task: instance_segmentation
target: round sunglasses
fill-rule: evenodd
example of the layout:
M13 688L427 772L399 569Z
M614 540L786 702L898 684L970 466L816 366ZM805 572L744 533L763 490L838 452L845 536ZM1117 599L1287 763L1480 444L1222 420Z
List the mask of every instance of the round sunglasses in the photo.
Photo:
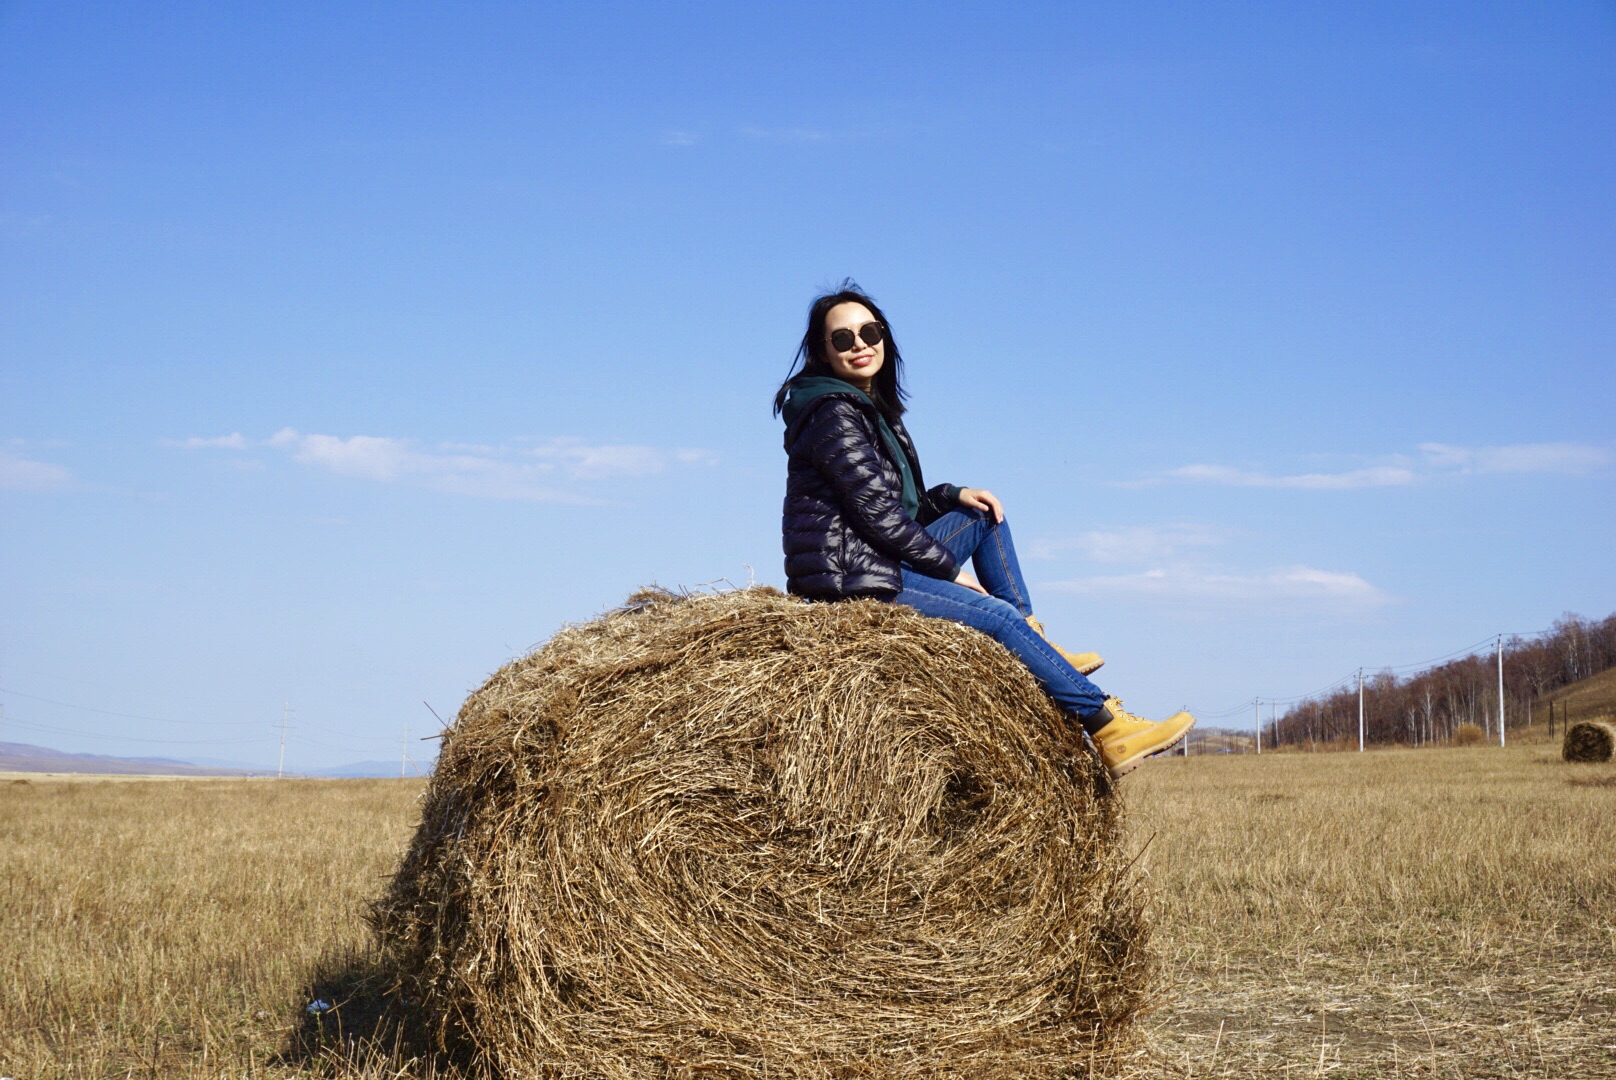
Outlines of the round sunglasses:
M857 333L857 340L870 347L878 346L884 339L883 327L877 322L872 321L861 326ZM843 328L833 331L829 336L830 345L839 353L853 351L855 347L855 333L850 329Z

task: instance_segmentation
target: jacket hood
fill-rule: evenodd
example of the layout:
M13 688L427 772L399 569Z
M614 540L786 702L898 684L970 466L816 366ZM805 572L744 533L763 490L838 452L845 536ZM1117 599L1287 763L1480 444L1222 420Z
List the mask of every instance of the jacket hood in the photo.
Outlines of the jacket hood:
M829 376L801 375L789 381L790 389L782 410L782 417L788 429L805 412L810 403L828 394L845 394L854 395L866 403L874 405L869 396L848 382Z

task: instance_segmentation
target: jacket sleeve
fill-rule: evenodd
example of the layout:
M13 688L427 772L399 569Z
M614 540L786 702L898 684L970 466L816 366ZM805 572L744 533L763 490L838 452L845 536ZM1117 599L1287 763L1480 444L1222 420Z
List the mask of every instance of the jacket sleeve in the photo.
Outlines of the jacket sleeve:
M928 524L947 513L959 507L960 486L945 483L936 485L921 494L919 520Z
M859 407L848 400L831 397L817 403L797 438L797 445L805 449L813 464L833 490L846 517L859 534L878 551L929 577L953 581L959 570L953 555L903 510L898 493L892 490L885 477L882 454L859 414Z

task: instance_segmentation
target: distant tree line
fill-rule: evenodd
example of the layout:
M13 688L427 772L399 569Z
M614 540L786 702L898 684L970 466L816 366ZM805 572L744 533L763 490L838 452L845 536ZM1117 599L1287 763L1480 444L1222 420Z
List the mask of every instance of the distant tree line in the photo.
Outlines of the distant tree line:
M1473 724L1495 739L1498 710L1497 654L1490 651L1453 660L1401 679L1390 671L1364 675L1364 736L1368 743L1418 745L1449 743L1460 725ZM1536 698L1616 666L1616 614L1594 621L1568 612L1546 633L1530 639L1504 639L1504 692L1507 729L1547 719L1540 710L1533 711ZM1348 687L1292 707L1265 734L1265 741L1302 746L1357 745L1360 695L1355 681Z

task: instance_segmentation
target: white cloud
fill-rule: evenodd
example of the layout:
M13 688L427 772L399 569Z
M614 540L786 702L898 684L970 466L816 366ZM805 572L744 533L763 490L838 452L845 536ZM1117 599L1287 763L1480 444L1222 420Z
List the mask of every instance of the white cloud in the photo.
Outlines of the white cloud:
M670 451L649 446L626 444L589 444L580 439L563 437L554 439L527 452L535 459L563 468L572 479L590 480L614 477L640 478L664 472L672 463L710 465L716 463L716 456L707 451L694 449L678 449Z
M319 434L301 435L284 429L271 441L278 447L291 449L295 460L301 463L323 467L339 475L384 482L395 480L403 473L454 473L458 461L476 462L488 460L465 455L445 455L435 457L412 452L404 440L384 437L362 436L343 437Z
M1028 554L1035 558L1054 558L1074 552L1092 561L1109 563L1148 562L1170 558L1187 549L1216 545L1226 542L1231 536L1228 530L1195 524L1173 524L1157 526L1139 526L1087 531L1068 538L1036 541L1028 546Z
M1227 544L1240 534L1235 530L1207 524L1179 523L1094 530L1053 542L1037 542L1028 547L1030 556L1052 558L1074 553L1096 563L1131 564L1142 569L1126 573L1094 575L1043 583L1041 589L1117 602L1168 605L1202 612L1235 608L1372 609L1390 602L1392 598L1357 574L1298 565L1252 570L1234 569L1205 557L1205 549Z
M452 494L495 499L570 502L588 501L555 485L555 467L545 462L523 462L485 454L418 450L406 439L370 436L303 435L287 427L272 437L269 445L290 453L294 461L347 477L382 483L400 482Z
M1419 449L1433 466L1463 473L1552 473L1583 474L1597 470L1610 463L1610 450L1592 445L1563 442L1470 447L1436 443L1420 444Z
M65 489L71 486L73 479L71 471L63 466L34 460L0 451L0 490L45 492Z
M186 449L220 449L243 450L248 448L248 440L238 432L216 437L192 437L182 440L166 439L161 441L161 445Z
M1401 486L1414 483L1417 477L1413 470L1400 466L1379 466L1334 473L1312 473L1285 475L1275 475L1218 465L1196 464L1171 470L1166 475L1169 479L1234 486L1323 490L1339 490L1372 487Z
M537 446L511 448L462 443L447 443L424 449L411 440L384 436L305 434L287 426L260 444L237 435L169 441L176 447L239 450L266 447L286 453L297 463L347 477L381 483L399 483L473 497L577 503L599 502L595 493L570 489L567 485L610 479L634 479L658 474L673 466L714 465L716 456L701 449L665 449L631 444L592 444L578 438L556 438Z
M694 145L700 141L699 133L685 130L670 130L663 133L660 141L664 145L681 147Z
M719 459L717 454L709 450L697 448L681 448L673 451L673 456L679 463L684 464L712 466L718 464Z
M1389 463L1342 471L1280 474L1213 464L1194 464L1176 468L1153 478L1119 486L1145 486L1175 481L1242 487L1317 490L1338 490L1406 486L1439 476L1508 473L1536 473L1587 474L1608 466L1613 458L1609 448L1579 443L1550 443L1491 446L1464 446L1425 442L1418 447L1421 456L1413 460L1404 455L1393 455Z
M1128 574L1095 576L1048 583L1044 587L1058 592L1111 600L1251 606L1315 606L1361 609L1380 607L1392 598L1359 575L1304 566L1290 566L1257 573L1238 573L1181 565Z

